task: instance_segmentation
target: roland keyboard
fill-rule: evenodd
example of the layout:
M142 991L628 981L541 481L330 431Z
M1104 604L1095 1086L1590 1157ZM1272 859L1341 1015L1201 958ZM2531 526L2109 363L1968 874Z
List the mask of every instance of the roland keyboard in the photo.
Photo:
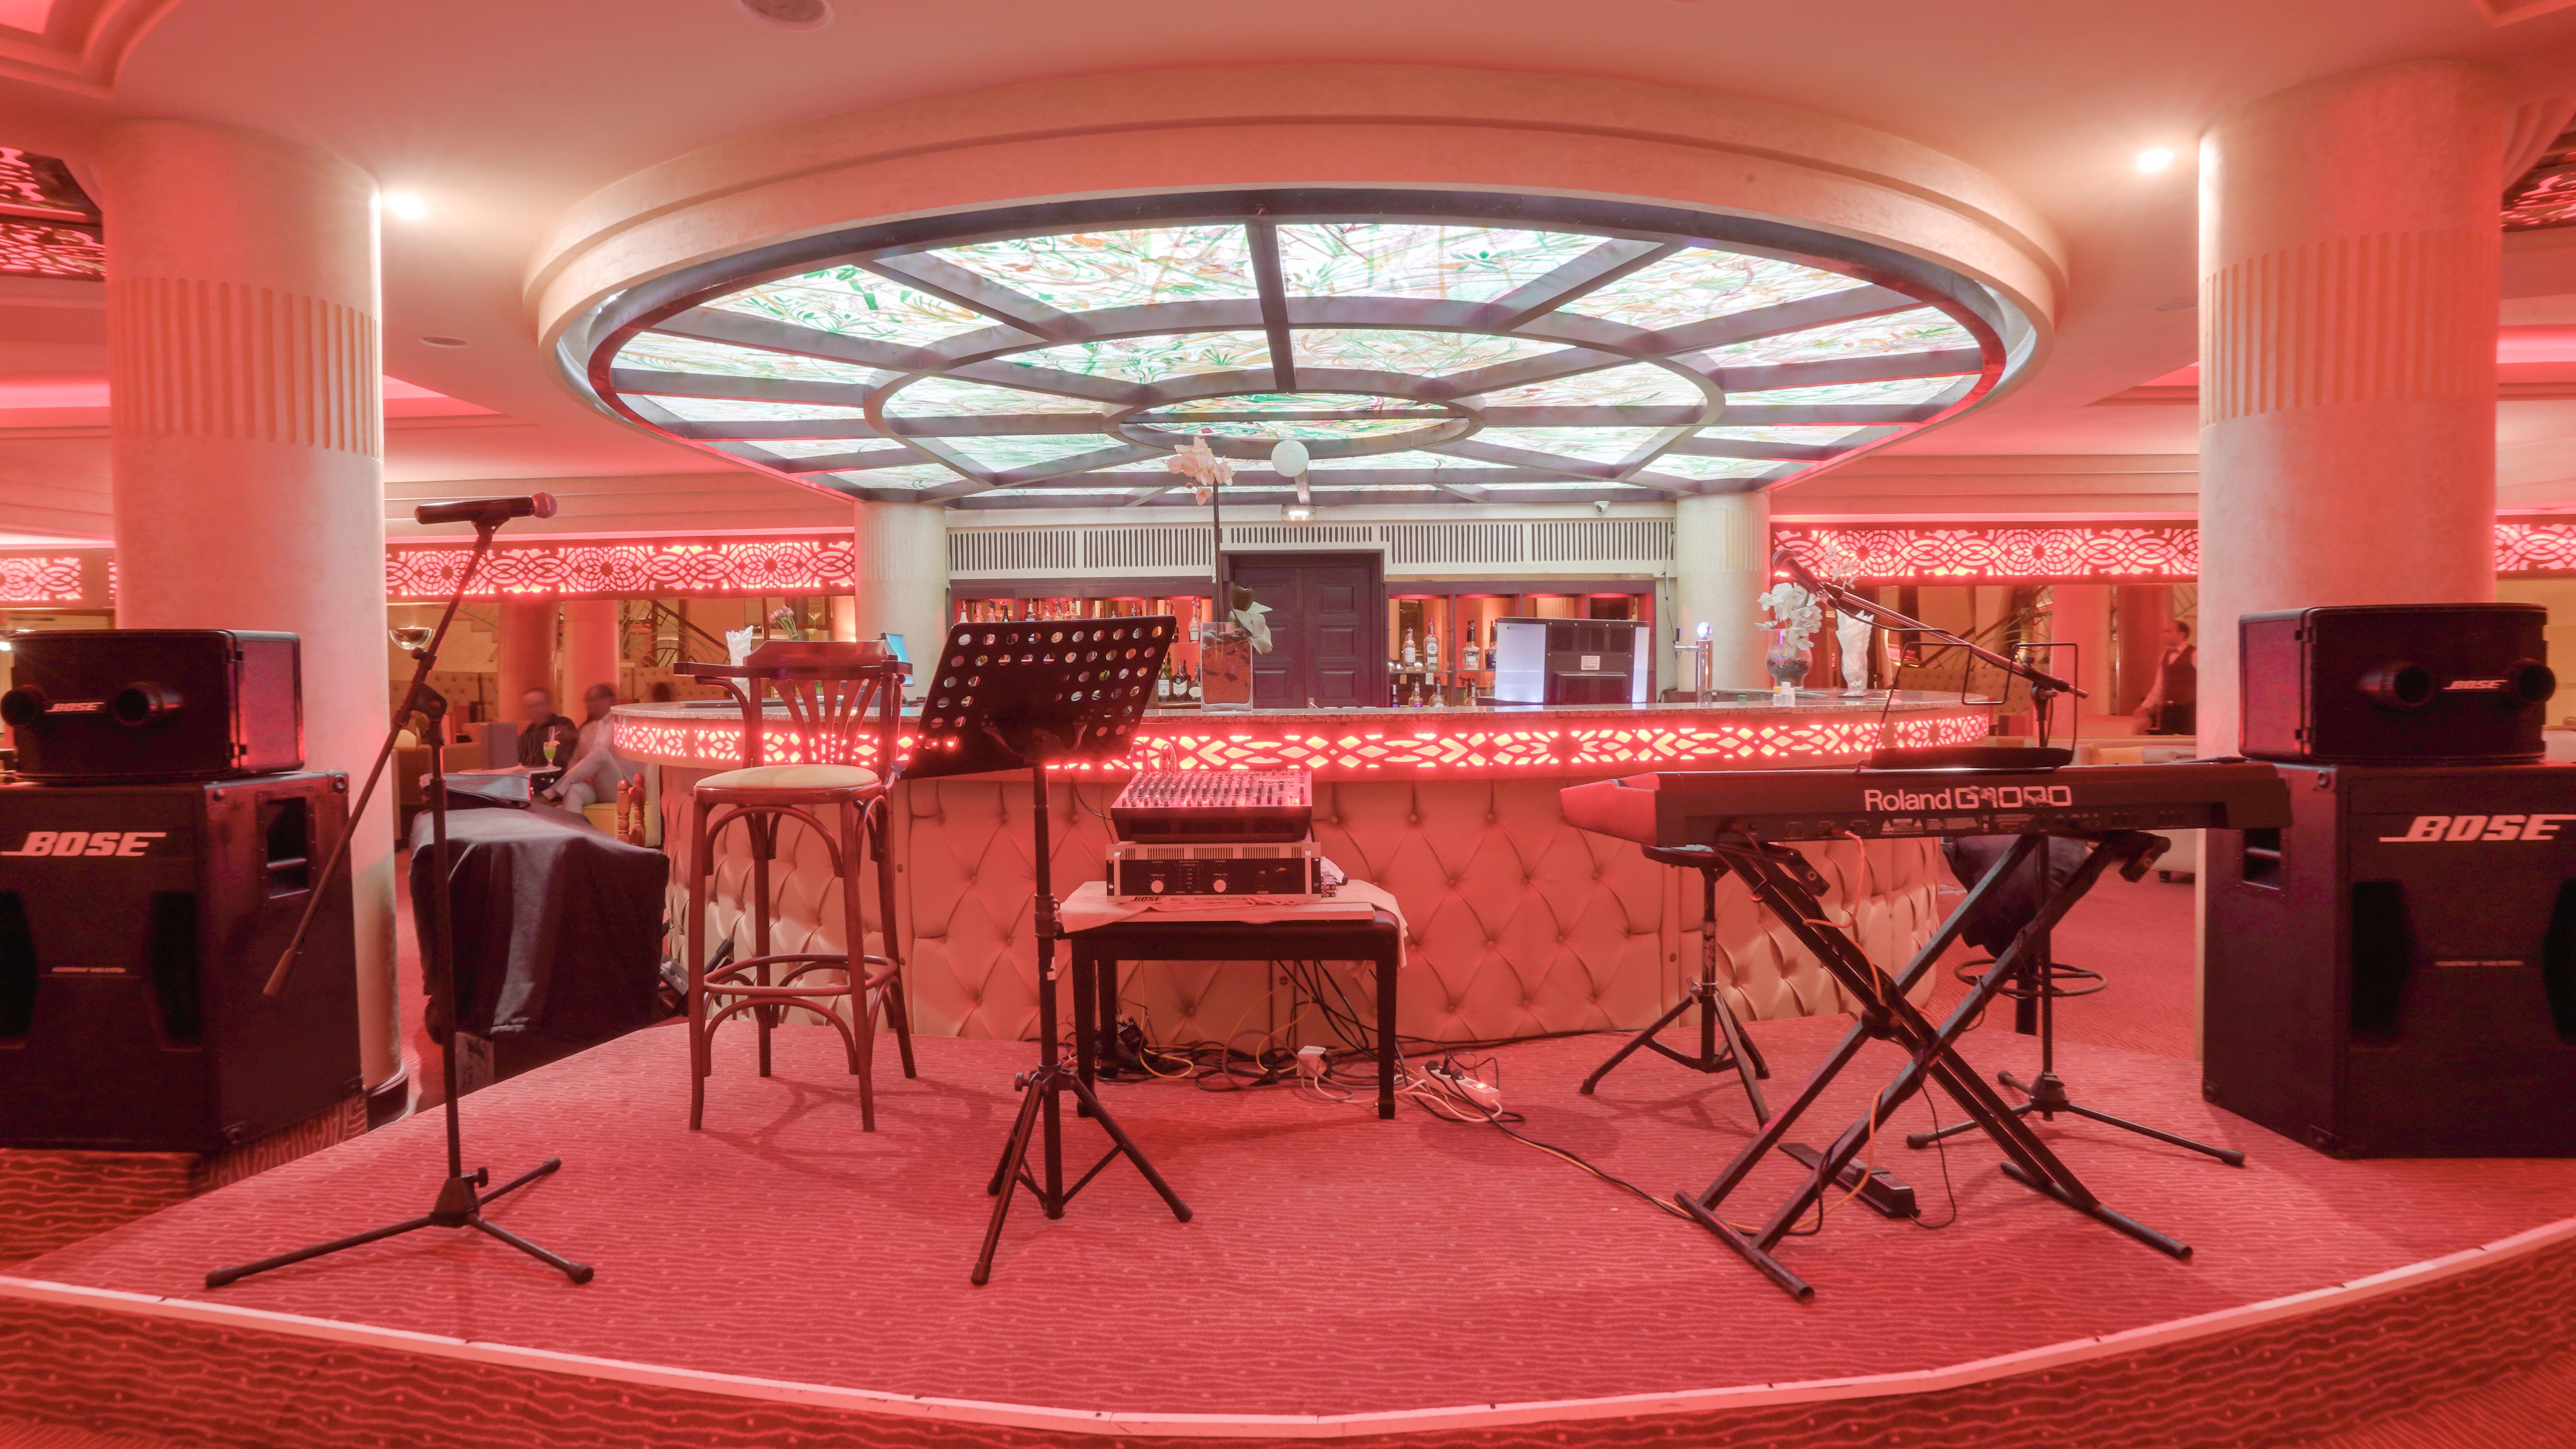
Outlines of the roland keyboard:
M1762 770L1653 773L1575 786L1560 791L1564 819L1580 828L1651 846L1706 846L1735 833L1770 841L2029 834L2089 835L2115 830L2274 829L2290 824L2288 788L2271 765L2244 761L2179 761L2168 764L2083 766L2046 770Z

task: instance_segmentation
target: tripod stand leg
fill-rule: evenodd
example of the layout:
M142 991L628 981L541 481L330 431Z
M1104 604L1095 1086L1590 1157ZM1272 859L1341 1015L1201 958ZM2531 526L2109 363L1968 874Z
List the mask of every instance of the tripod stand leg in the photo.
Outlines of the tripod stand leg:
M987 1188L988 1196L1000 1195L1015 1169L1015 1164L1025 1156L1025 1140L1034 1121L1034 1094L1028 1086L1022 1085L1023 1097L1011 1133L1007 1135L1002 1153Z
M1715 983L1707 984L1708 999L1704 1005L1704 1015L1717 1021L1758 1125L1767 1123L1769 1112L1756 1079L1757 1075L1767 1076L1744 1033Z
M512 1192L560 1169L562 1165L561 1158L549 1158L536 1167L524 1173L497 1189L481 1195L481 1204L487 1205Z
M587 1284L595 1274L591 1266L562 1257L479 1216L469 1219L470 1226L560 1271L575 1285Z
M2086 1119L2125 1130L2171 1145L2208 1155L2232 1167L2244 1167L2246 1159L2244 1153L2233 1149L2221 1148L2087 1108L2070 1102L2063 1110Z
M1192 1218L1192 1211L1179 1197L1108 1112L1088 1084L1073 1076L1068 1084L1116 1146L1117 1151L1127 1157L1180 1221L1187 1222Z
M1980 1129L1981 1124L1972 1117L1932 1131L1909 1133L1905 1140L1910 1149L1921 1149ZM2033 1109L2029 1103L2023 1103L2010 1109L2014 1116L2025 1116Z
M204 1276L207 1289L218 1288L247 1277L435 1225L433 1216L423 1216L303 1248L244 1265L212 1271Z
M1025 1095L989 1192L997 1198L970 1282L981 1287L989 1281L994 1257L1012 1200L1019 1189L1025 1159L1037 1115L1038 1099L1044 1089L1034 1079L1024 1089Z
M1624 1044L1588 1076L1579 1089L1580 1094L1591 1095L1600 1080L1630 1056L1647 1046L1659 1032L1676 1020L1694 1003L1695 996L1686 994L1649 1025Z

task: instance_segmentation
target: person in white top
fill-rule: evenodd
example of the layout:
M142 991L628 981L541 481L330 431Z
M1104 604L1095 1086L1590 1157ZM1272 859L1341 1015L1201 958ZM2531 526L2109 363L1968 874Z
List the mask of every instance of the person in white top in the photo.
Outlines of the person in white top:
M586 805L614 802L619 785L642 774L643 765L618 758L612 745L610 711L617 702L612 686L597 683L584 692L585 717L572 758L560 779L540 797L578 815Z

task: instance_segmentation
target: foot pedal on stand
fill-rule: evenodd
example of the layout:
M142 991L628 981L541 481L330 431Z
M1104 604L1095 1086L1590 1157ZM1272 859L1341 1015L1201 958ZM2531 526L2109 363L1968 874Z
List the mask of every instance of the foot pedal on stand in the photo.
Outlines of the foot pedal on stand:
M1891 1218L1913 1218L1920 1215L1915 1190L1884 1167L1869 1172L1857 1195L1861 1201L1882 1215ZM1823 1154L1805 1144L1781 1144L1780 1151L1813 1172L1822 1161ZM1836 1181L1848 1192L1860 1178L1863 1166L1855 1161L1844 1166Z

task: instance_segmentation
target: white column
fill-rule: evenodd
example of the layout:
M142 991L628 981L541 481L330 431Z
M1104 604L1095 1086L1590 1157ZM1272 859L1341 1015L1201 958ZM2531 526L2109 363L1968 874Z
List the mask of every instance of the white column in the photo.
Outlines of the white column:
M621 689L622 640L618 599L564 601L560 606L562 619L561 678L557 693L561 712L577 720L583 718L583 694L592 686L605 683L613 690Z
M946 631L948 574L945 510L938 506L864 501L854 504L854 556L856 577L852 615L853 636L866 641L884 633L902 633L915 661L933 657Z
M2201 542L2199 739L2206 754L2228 753L2237 741L2236 621L2246 612L2334 604L2492 600L2500 179L2507 114L2496 72L2470 63L2426 60L2316 81L2244 106L2221 119L2203 138L2201 186Z
M113 498L120 627L290 630L301 637L307 767L365 776L388 724L376 186L366 174L331 154L246 131L188 122L134 121L106 129L97 156L107 225ZM370 1089L399 1072L393 967L392 792L383 789L366 817L352 824L361 1066Z
M1767 639L1756 623L1762 614L1756 598L1769 587L1770 533L1768 493L1751 492L1687 496L1678 501L1675 518L1674 617L1671 621L1690 638L1704 621L1715 644L1712 680L1718 688L1760 689L1770 685L1763 663ZM1688 681L1677 674L1676 685Z

